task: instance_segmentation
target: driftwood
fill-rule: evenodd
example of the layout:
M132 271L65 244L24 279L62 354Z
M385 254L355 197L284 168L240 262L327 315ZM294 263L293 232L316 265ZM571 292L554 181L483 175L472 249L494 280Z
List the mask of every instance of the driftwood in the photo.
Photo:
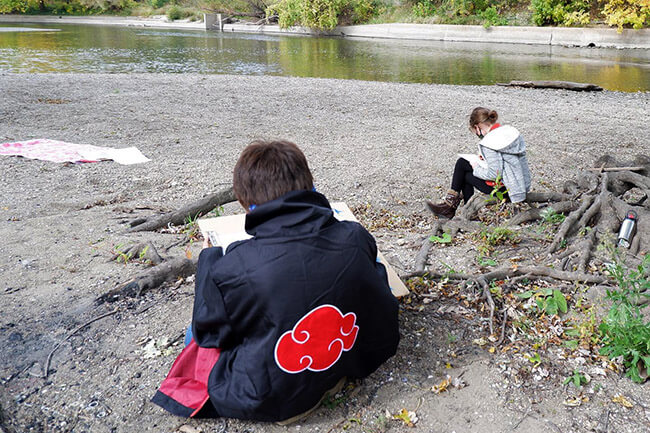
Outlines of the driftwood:
M130 223L130 228L126 231L131 232L150 231L165 227L171 224L177 225L185 223L188 219L194 219L207 213L219 206L236 200L234 194L232 187L230 187L192 203L176 211L160 215L145 219L136 219Z
M530 88L543 88L560 89L576 91L602 91L603 88L594 84L563 81L514 81L514 80L509 83L495 83L499 86L521 87Z

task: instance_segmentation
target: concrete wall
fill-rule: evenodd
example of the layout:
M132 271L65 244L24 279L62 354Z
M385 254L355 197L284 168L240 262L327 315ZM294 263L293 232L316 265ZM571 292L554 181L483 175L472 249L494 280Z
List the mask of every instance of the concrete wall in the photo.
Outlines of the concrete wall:
M398 24L388 24L346 26L338 27L332 31L318 33L306 28L298 27L284 30L275 25L257 26L241 24L224 24L223 32L240 32L274 34L294 34L311 35L316 34L349 37L449 41L469 42L509 43L573 46L584 46L650 49L650 29L632 30L623 30L622 34L612 28L592 29L541 27L492 27L456 25Z
M166 18L156 18L122 17L106 17L96 16L90 17L72 16L12 15L0 15L0 23L4 22L11 23L55 23L78 24L103 25L123 26L132 27L142 27L161 28L182 29L201 30L206 28L203 22L166 21Z

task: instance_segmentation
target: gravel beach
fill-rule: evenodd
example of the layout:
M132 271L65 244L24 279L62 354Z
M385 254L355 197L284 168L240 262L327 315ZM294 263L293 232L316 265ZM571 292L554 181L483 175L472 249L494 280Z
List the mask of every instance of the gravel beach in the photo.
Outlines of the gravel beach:
M181 346L150 358L143 357L140 343L165 336L174 341L190 321L193 286L190 280L165 292L154 293L75 334L53 354L48 380L38 377L51 350L79 325L115 307L95 304L94 299L138 273L141 265L110 262L114 246L142 240L152 241L161 252L183 236L169 233L124 234L127 220L176 208L230 185L232 169L242 147L255 138L285 138L298 144L307 156L318 189L333 201L346 201L352 208L367 207L415 221L403 230L374 230L378 245L399 273L406 273L435 218L425 212L423 201L443 197L458 153L474 152L477 140L466 128L469 112L477 105L497 109L501 122L518 127L526 141L535 191L556 190L606 152L623 159L650 152L649 101L648 93L580 92L493 87L432 85L253 76L126 74L0 74L0 143L40 138L113 147L137 146L152 162L125 167L116 163L62 164L0 156L0 330L1 353L0 426L10 431L85 431L100 432L175 431L185 423L148 402ZM228 420L227 431L335 431L348 423L347 431L379 431L383 413L417 408L418 430L451 432L552 431L547 419L561 431L588 431L588 421L603 414L597 405L571 412L551 397L536 405L531 417L507 405L517 395L494 386L499 380L498 371L483 353L467 351L448 371L463 372L468 387L438 397L421 392L444 378L447 353L443 343L456 324L406 309L401 316L403 337L398 355L355 389L347 404L320 410L303 424L285 427ZM625 432L647 432L650 413L638 408L614 414ZM647 404L650 389L621 380L615 385ZM220 421L192 421L187 424L198 431L220 432ZM198 252L199 244L188 248L172 247L165 255L169 257ZM228 204L225 213L240 212L236 204ZM394 422L390 431L412 430Z

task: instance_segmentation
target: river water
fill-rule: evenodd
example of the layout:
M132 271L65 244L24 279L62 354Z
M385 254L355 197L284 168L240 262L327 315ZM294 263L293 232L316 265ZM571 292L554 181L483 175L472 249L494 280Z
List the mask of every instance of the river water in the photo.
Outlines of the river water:
M376 40L323 37L278 36L251 34L60 24L0 24L0 64L0 72L25 73L66 72L95 73L187 73L294 76L423 83L491 85L512 80L558 80L594 83L607 89L629 92L650 91L650 50L632 49L572 48L530 45L416 41ZM51 29L56 31L14 31L25 27L33 29Z

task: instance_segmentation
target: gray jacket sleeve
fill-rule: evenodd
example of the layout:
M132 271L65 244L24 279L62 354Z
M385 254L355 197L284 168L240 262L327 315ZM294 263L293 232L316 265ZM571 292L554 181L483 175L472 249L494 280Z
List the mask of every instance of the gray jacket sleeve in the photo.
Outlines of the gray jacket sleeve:
M476 166L473 170L474 176L484 180L495 180L498 174L502 172L503 162L502 156L499 152L481 145L479 149L484 159L487 163L487 167Z

